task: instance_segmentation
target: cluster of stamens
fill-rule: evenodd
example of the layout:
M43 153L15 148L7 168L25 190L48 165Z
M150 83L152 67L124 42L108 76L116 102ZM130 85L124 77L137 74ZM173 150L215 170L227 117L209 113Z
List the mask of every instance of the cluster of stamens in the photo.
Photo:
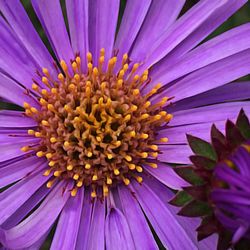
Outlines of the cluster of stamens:
M40 145L29 145L22 148L23 151L35 151L37 156L47 158L49 167L45 172L45 176L53 176L47 184L50 188L57 179L70 179L74 181L74 186L71 192L72 197L77 194L77 190L83 186L91 186L91 196L95 198L101 189L101 195L107 196L110 188L120 183L129 185L132 177L141 184L142 180L143 164L156 168L155 160L159 152L157 144L167 142L167 137L156 141L157 130L171 120L173 116L162 109L169 98L163 98L159 103L152 105L149 98L156 93L162 85L158 84L143 97L139 90L150 81L147 70L141 75L136 74L139 64L129 65L128 57L125 53L119 66L116 57L111 58L105 66L105 49L101 49L98 66L94 67L91 53L87 53L87 73L83 73L81 69L81 59L78 55L70 66L62 60L60 64L62 71L58 75L58 79L54 79L45 67L41 78L43 85L35 82L31 87L38 97L40 110L24 102L25 114L33 118L38 124L36 130L28 130L28 135L40 138ZM120 66L120 70L115 69Z

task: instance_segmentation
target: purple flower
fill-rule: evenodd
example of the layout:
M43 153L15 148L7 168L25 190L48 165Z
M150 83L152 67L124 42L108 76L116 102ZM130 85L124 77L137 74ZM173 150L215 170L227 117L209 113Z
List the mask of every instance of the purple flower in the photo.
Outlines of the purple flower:
M212 200L215 205L217 210L215 212L217 217L223 226L233 233L232 243L234 244L238 242L241 238L250 238L250 190L249 186L250 178L250 147L248 142L241 147L233 154L229 158L226 162L218 164L215 168L214 173L216 180L224 187L219 187L214 189L211 195Z
M175 216L176 209L166 203L173 196L171 189L179 190L187 184L173 170L172 164L189 164L190 150L186 142L185 133L191 133L206 138L208 128L214 123L221 128L225 119L233 119L242 106L248 114L250 110L250 101L244 101L250 96L250 83L232 82L250 73L250 61L249 24L242 25L198 46L202 40L245 4L247 0L203 0L179 18L185 0L128 1L116 36L119 7L119 0L106 1L102 0L90 1L65 0L69 31L68 35L59 0L35 0L31 1L37 16L46 34L53 52L52 56L39 37L22 6L19 0L0 0L0 97L25 109L21 111L0 111L0 187L9 187L0 194L0 241L7 249L39 249L53 227L57 223L51 249L118 249L158 249L151 230L151 226L167 249L211 249L214 245L214 237L197 244L193 230L199 221L191 221Z

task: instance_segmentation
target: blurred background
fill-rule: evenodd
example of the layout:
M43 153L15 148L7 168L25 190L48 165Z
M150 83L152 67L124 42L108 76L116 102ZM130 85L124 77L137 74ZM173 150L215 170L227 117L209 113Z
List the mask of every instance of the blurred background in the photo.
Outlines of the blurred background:
M209 36L206 40L209 39L234 27L250 21L250 2L249 2L235 14L220 27ZM30 0L21 0L29 16L40 35L42 39L52 53L48 41L34 12L31 5ZM198 0L186 0L186 3L182 11L181 15L187 11L194 5L198 2L200 1ZM0 100L0 109L9 109L20 110L20 107L18 107L12 104L6 103ZM49 236L42 249L49 249L49 245L50 245L54 230L53 229ZM120 8L120 12L121 14L119 17L119 22L121 19L121 17L124 10L126 4L126 0L121 0ZM64 15L66 15L65 4L65 0L61 0L61 4L63 9ZM250 80L250 76L248 76L243 78L243 80ZM159 242L159 245L160 249L164 249L160 244Z

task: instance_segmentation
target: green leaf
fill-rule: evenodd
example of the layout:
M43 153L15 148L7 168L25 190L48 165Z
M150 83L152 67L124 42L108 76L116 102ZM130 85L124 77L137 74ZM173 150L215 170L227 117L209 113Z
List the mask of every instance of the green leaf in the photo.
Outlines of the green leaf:
M174 169L178 175L182 177L185 180L190 183L194 185L202 185L204 183L203 179L198 176L194 171L192 167L178 167L174 168Z
M217 160L217 156L215 151L212 146L212 145L205 141L197 137L195 137L191 135L187 135L187 139L190 146L193 152L198 155L206 157L212 160Z
M198 168L204 169L211 170L215 167L216 163L217 162L206 157L197 155L194 155L190 157L191 162Z
M250 139L250 125L249 120L245 113L243 109L242 108L238 116L236 124L239 129L241 133L246 139Z
M170 204L176 206L181 207L183 206L192 200L192 198L187 192L183 191L179 191L172 200L169 201Z
M227 140L231 146L232 147L234 148L242 144L245 140L245 139L238 128L236 126L232 121L228 120L226 124L226 136Z
M208 203L200 201L194 200L193 200L182 208L178 213L178 215L180 215L190 217L198 217L202 216L209 215L212 213L212 209Z

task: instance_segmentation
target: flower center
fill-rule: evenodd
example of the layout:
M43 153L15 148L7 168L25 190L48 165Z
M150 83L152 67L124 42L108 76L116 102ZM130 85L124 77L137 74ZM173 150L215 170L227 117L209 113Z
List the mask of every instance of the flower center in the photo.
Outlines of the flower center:
M140 90L150 81L147 70L141 75L136 74L139 64L129 65L127 53L118 65L116 57L111 58L105 66L104 57L104 48L100 52L99 62L94 68L91 53L87 53L87 73L83 73L81 69L81 59L78 55L70 66L66 65L65 61L59 62L63 72L58 74L58 79L54 79L47 69L43 68L42 84L34 83L31 88L39 95L40 109L35 108L26 103L24 105L26 115L32 117L38 124L36 130L28 130L28 134L40 138L40 142L38 146L29 145L22 148L25 152L31 150L35 151L38 157L47 157L49 166L44 175L53 177L47 184L48 188L52 186L56 179L70 179L74 181L74 187L71 192L72 196L76 195L78 188L85 186L91 186L91 196L96 198L98 189L102 188L102 194L106 196L110 188L120 183L129 184L131 179L136 179L140 184L142 180L141 173L145 164L154 168L158 167L155 162L159 152L157 144L167 142L167 137L156 141L157 130L171 120L172 116L162 109L169 98L163 98L159 103L152 105L149 100L152 95L156 94L161 85L157 84L148 94L142 95ZM116 70L119 65L120 69Z

